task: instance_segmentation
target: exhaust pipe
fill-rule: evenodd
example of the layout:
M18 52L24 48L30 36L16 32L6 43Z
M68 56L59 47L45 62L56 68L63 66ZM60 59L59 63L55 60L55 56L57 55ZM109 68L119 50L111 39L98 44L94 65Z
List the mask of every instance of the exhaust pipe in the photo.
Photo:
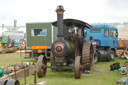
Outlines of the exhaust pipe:
M57 21L58 33L57 37L58 39L62 39L63 40L64 39L63 28L63 15L64 11L65 11L63 6L61 5L59 5L56 10L57 16Z

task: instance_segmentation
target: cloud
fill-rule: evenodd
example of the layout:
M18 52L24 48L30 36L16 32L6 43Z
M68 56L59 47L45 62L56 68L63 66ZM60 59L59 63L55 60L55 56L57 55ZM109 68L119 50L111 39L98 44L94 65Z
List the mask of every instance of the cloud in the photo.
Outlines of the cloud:
M110 8L114 8L115 9L116 7L116 10L120 10L120 9L124 10L128 8L128 0L106 0L107 6L108 4Z
M74 18L82 20L90 23L94 23L116 22L123 22L128 20L128 11L127 13L128 8L126 4L127 0L3 0L1 1L0 2L0 24L3 24L12 25L14 19L18 19L17 20L18 25L25 25L26 22L44 22L55 21L57 17L56 18L56 14L55 10L58 5L63 5L65 10L66 10L64 14L64 18Z

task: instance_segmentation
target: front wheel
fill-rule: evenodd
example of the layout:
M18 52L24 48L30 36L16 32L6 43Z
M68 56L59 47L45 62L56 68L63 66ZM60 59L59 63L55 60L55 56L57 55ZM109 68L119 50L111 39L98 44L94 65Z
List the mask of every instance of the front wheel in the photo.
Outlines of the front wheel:
M98 53L96 51L94 54L94 63L96 64L98 61Z
M75 71L75 79L80 79L82 73L81 70L81 69L80 56L76 56L75 61L74 69Z

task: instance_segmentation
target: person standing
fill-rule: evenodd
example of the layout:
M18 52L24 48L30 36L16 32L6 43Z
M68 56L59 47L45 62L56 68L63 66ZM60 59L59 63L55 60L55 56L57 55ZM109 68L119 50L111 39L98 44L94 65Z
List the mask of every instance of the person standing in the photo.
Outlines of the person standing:
M92 35L90 38L89 44L90 42L93 46L93 53L97 52L96 51L96 44L98 44L94 41Z
M91 55L91 61L92 71L94 68L94 63L95 65L94 59L94 55L96 51L96 44L98 44L94 41L92 36L91 35L89 43L91 43L93 47L93 55Z
M15 42L16 41L12 40L11 45L11 47L14 47L15 46Z
M19 42L17 41L15 42L16 46L19 46Z

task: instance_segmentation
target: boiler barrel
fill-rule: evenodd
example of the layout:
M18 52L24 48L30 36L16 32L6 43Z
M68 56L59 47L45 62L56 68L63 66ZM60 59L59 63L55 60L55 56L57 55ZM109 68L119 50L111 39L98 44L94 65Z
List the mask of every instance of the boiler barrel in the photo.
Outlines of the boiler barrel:
M59 57L64 56L68 56L68 55L73 53L75 48L75 47L74 43L70 42L71 41L62 40L59 40L55 41L52 45L51 50L54 56Z

